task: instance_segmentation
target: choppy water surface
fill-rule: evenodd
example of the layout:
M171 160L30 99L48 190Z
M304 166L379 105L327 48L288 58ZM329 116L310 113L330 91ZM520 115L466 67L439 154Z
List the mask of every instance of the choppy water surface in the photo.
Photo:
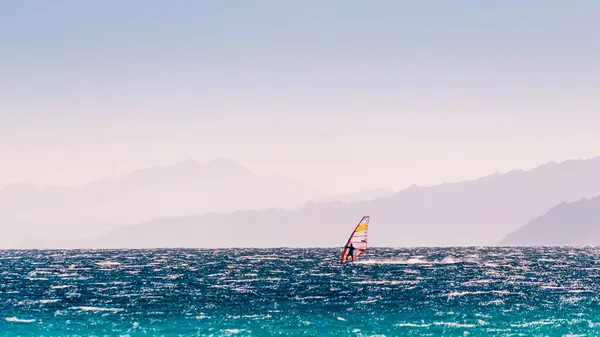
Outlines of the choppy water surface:
M338 262L339 249L210 250L18 251L0 251L0 329L2 336L123 336L157 335L168 336L271 336L275 335L340 336L533 336L600 335L599 274L600 251L593 248L464 248L424 249L371 249L353 264L341 266Z

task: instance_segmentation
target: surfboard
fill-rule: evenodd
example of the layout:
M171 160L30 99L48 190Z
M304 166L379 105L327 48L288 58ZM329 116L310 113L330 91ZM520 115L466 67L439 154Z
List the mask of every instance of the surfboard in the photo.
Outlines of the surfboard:
M367 248L368 244L368 228L370 221L370 216L363 216L360 221L356 226L350 236L342 252L340 263L348 262L348 257L349 249L348 247L352 244L354 248L354 257L349 259L352 261L359 257Z

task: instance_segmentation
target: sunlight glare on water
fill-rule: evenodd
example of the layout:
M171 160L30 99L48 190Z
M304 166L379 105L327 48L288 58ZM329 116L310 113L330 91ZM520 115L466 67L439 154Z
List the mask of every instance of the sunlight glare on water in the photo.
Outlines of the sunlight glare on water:
M550 336L581 335L591 336L600 334L599 276L598 251L594 248L447 248L393 249L371 248L356 262L344 265L338 264L340 249L226 249L216 250L168 249L154 250L0 251L0 330L3 336L117 336L121 335L204 336L271 336L275 335L340 336L499 336L537 335Z

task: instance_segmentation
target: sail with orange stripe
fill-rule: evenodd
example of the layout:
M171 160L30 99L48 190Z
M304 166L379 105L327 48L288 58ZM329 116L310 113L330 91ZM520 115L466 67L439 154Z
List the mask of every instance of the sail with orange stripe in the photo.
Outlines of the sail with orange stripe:
M359 222L350 236L343 250L340 263L344 263L348 261L348 255L349 251L348 247L352 244L354 248L354 256L350 257L350 261L359 257L367 248L368 242L367 238L368 228L370 221L370 216L363 216Z

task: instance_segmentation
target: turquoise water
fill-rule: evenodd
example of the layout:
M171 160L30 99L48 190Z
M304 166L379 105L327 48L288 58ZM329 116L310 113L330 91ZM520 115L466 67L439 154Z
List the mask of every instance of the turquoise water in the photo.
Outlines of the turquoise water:
M337 264L339 249L130 250L94 251L0 251L0 330L2 336L355 336L600 336L599 251L593 248L499 248L369 249L357 262L347 265Z

